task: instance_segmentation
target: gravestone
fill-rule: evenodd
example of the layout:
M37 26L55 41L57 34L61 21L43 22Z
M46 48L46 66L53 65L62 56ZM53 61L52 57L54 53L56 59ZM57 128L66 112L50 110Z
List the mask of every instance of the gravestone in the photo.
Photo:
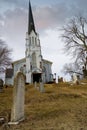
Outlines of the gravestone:
M73 83L75 84L79 84L79 80L77 75L74 73L73 76Z
M4 80L0 79L0 92L3 92L3 81Z
M44 93L45 91L43 82L40 82L40 87L39 88L40 92Z
M22 72L18 72L15 78L14 79L14 83L13 98L13 105L11 115L11 121L10 125L11 123L14 124L18 124L19 122L24 120L24 102L25 88L25 77Z
M37 82L35 80L34 87L37 88Z

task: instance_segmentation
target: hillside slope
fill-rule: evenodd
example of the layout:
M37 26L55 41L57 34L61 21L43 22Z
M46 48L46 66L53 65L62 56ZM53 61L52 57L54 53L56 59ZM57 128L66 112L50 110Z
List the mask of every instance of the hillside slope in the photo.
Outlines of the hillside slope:
M72 86L66 83L62 83L64 84L49 84L51 85L45 84L45 93L41 93L37 90L35 89L33 85L27 85L25 91L25 121L22 122L18 125L14 126L10 126L9 130L51 130L87 130L87 84L81 85L75 86L77 85L72 85ZM0 113L5 115L6 112L10 112L11 111L12 101L12 88L10 87L6 88L5 88L3 93L0 93Z

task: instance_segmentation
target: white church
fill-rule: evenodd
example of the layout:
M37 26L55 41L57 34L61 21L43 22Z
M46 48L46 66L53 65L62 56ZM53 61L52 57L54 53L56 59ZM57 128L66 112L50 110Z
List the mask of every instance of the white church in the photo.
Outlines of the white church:
M13 85L14 79L15 76L17 72L21 71L25 75L26 81L26 83L30 83L39 82L41 80L45 83L49 82L53 80L52 71L51 66L52 68L52 62L44 59L43 58L41 50L41 47L38 33L36 32L35 27L32 11L31 5L29 0L29 8L28 25L28 32L26 34L26 42L25 46L26 46L25 54L25 58L15 61L12 64L12 68L10 68L6 69L5 84L8 85Z

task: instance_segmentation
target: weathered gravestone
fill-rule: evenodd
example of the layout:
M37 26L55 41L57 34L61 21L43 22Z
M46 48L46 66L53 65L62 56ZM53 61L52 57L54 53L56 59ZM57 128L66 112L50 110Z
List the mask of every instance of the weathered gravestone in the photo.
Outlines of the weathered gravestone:
M45 91L43 82L41 80L40 85L40 87L39 88L40 92L44 93Z
M3 81L4 80L0 79L0 92L3 92Z
M73 76L73 83L75 84L79 84L79 80L77 75L74 73Z
M37 82L35 80L34 87L37 88Z
M24 120L24 102L25 88L25 78L22 72L18 72L15 78L14 79L14 83L13 98L13 105L11 115L11 122L9 122L13 124L17 124L21 121Z
M38 90L43 93L44 91L45 93L44 85L42 81L42 80L41 78L39 83L38 85L36 81L34 84L34 87Z

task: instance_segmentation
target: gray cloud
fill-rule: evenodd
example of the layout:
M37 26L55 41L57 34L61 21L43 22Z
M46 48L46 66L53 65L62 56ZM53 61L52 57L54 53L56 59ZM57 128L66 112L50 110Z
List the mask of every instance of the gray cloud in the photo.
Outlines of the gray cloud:
M9 46L9 47L13 49L13 59L16 60L20 58L23 58L25 53L25 41L28 22L28 0L0 0L0 37L4 37L4 38ZM48 29L54 30L54 29L59 27L64 24L65 24L66 21L74 15L77 15L80 11L83 15L84 12L86 15L87 10L86 6L87 4L87 0L52 0L46 0L47 4L43 5L40 6L40 5L42 1L40 0L31 0L31 3L33 7L33 13L35 21L36 28L37 32L40 32L40 38L43 37L42 34L42 32L46 32L44 31ZM57 34L56 35L51 31L50 35L47 33L46 37L44 38L48 37L48 42L46 38L46 40L41 42L42 50L45 57L46 58L53 61L55 65L55 67L58 73L58 69L65 63L60 63L65 61L65 56L61 58L63 60L59 61L55 59L60 59L61 55L58 49L60 50L61 49L59 44L61 44L61 40L60 42L59 39L55 41ZM40 2L39 6L38 3L34 4L33 3L37 2L40 1ZM52 40L53 35L54 35L54 39ZM68 59L66 56L66 60ZM49 3L48 5L48 1L49 1ZM53 6L52 4L53 1ZM52 51L52 56L51 54ZM54 47L53 45L54 43ZM51 1L51 4L50 2ZM56 2L58 3L55 3ZM36 5L38 6L35 6ZM4 13L1 13L2 12ZM54 58L55 57L57 58Z
M34 10L34 16L37 29L38 27L40 31L43 30L48 29L52 29L52 30L65 24L68 18L69 20L71 17L76 15L76 16L80 14L86 17L87 17L87 10L86 6L87 0L77 0L71 1L73 0L68 0L68 2L63 1L59 3L55 4L55 2L53 5L40 7L36 7Z
M15 5L16 7L20 6L18 7L26 7L28 2L30 1L28 0L23 0L25 1L21 0L0 0L0 4L4 5L2 4L6 5L4 4L11 5Z
M65 23L66 19L71 17L71 16L76 14L77 15L81 10L81 12L87 10L86 7L84 10L84 6L85 8L87 4L87 0L72 0L74 1L70 0L67 0L66 2L63 0L60 1L62 2L55 4L55 1L53 5L47 6L49 5L45 6L37 7L34 6L33 8L34 16L37 29L38 27L40 30L44 30L50 28L54 28L64 23ZM15 9L11 12L10 7L9 8L9 9L5 15L7 19L9 18L12 22L12 19L14 19L13 24L15 20L15 23L16 24L15 18L16 20L16 17L18 17L22 15L22 17L25 17L23 11L27 10L28 12L27 8L28 10L28 0L23 1L19 0L1 0L0 3L8 3L8 7L9 6L11 5L9 4L13 4L15 5ZM24 10L19 11L21 10L20 9L22 6ZM31 3L33 2L32 0ZM10 20L9 22L11 23ZM16 10L17 8L17 12ZM11 15L13 16L10 16Z
M36 21L36 24L38 28L44 30L49 28L53 28L52 29L63 23L64 23L64 22L67 17L68 15L69 17L69 13L67 8L65 8L67 7L61 4L57 5L51 6L49 8L49 6L41 8L36 8L34 16Z
M60 4L60 5L49 6L41 8L40 7L34 8L33 7L33 11L36 27L40 31L50 28L54 28L63 22L64 22L64 20L67 16L68 11L66 7L64 5ZM24 31L27 31L27 26L28 14L28 10L20 8L16 8L13 10L8 9L5 13L4 11L4 13L1 19L1 17L0 18L1 23L2 25L2 20L4 24L4 26L0 25L3 27L4 33L7 37L9 35L10 37L14 39L13 37L15 33L16 34L16 38L19 34L26 32ZM7 1L10 2L10 0ZM2 19L3 18L3 20Z
M8 44L10 48L13 48L14 53L19 55L18 56L19 57L21 56L18 54L21 54L22 58L24 54L25 53L23 53L25 49L24 50L25 46L25 37L27 29L27 12L25 10L18 8L14 9L16 10L10 11L12 10L7 10L7 12L5 12L3 16L0 17L0 21L2 21L5 23L2 25L2 22L0 22L1 23L0 26L0 37L4 37L4 40L5 38L7 44Z
M2 33L3 35L4 28L3 30L4 23L4 19L2 15L0 15L0 38Z
M83 0L85 2L81 2L83 1L81 0L76 0L72 2L70 1L72 0L68 0L68 3L63 2L63 0L62 1L62 2L56 4L54 3L53 5L40 7L33 7L33 13L35 21L36 27L39 31L43 31L47 29L54 29L63 24L64 24L68 17L69 19L71 16L76 14L76 16L79 12L79 11L83 9L84 10L84 6L86 5L87 1L85 0ZM17 7L13 10L10 10L10 6L9 9L4 13L4 17L0 15L0 24L1 30L3 29L6 34L11 36L15 33L17 36L20 33L24 32L26 30L27 32L27 25L28 13L28 9L25 9L21 8L24 3L28 3L28 0L24 1L18 0L1 0L0 3L3 2L11 4L12 3L18 5L22 6L21 7ZM82 5L82 9L81 7ZM87 10L86 8L85 10ZM84 13L84 11L82 12Z
M25 45L25 35L27 30L28 20L28 5L25 4L28 3L28 0L24 1L18 0L1 0L0 3L1 6L1 2L4 2L8 4L9 9L8 9L4 12L5 13L0 15L0 36L5 37L11 47L13 47L13 44L18 44L17 46L20 51L20 49L21 45ZM52 30L57 28L64 24L65 24L66 20L74 15L78 13L77 12L79 13L80 10L84 12L82 13L86 12L87 8L84 9L86 6L87 1L85 0L81 1L83 0L76 0L72 2L70 1L72 0L68 0L68 3L63 2L63 0L62 1L62 2L56 4L54 3L53 5L38 7L40 6L36 7L34 5L33 9L33 13L35 21L36 28L37 32L42 32L48 29L52 29ZM14 4L15 6L15 8L11 10L10 8L10 4ZM16 50L16 47L13 48ZM24 5L24 8L20 8L23 7ZM24 51L24 48L23 49Z
M10 35L11 36L15 34L18 36L20 33L24 32L26 28L27 18L26 12L24 10L17 8L13 11L8 10L4 15L4 27L3 25L4 32L6 35Z

